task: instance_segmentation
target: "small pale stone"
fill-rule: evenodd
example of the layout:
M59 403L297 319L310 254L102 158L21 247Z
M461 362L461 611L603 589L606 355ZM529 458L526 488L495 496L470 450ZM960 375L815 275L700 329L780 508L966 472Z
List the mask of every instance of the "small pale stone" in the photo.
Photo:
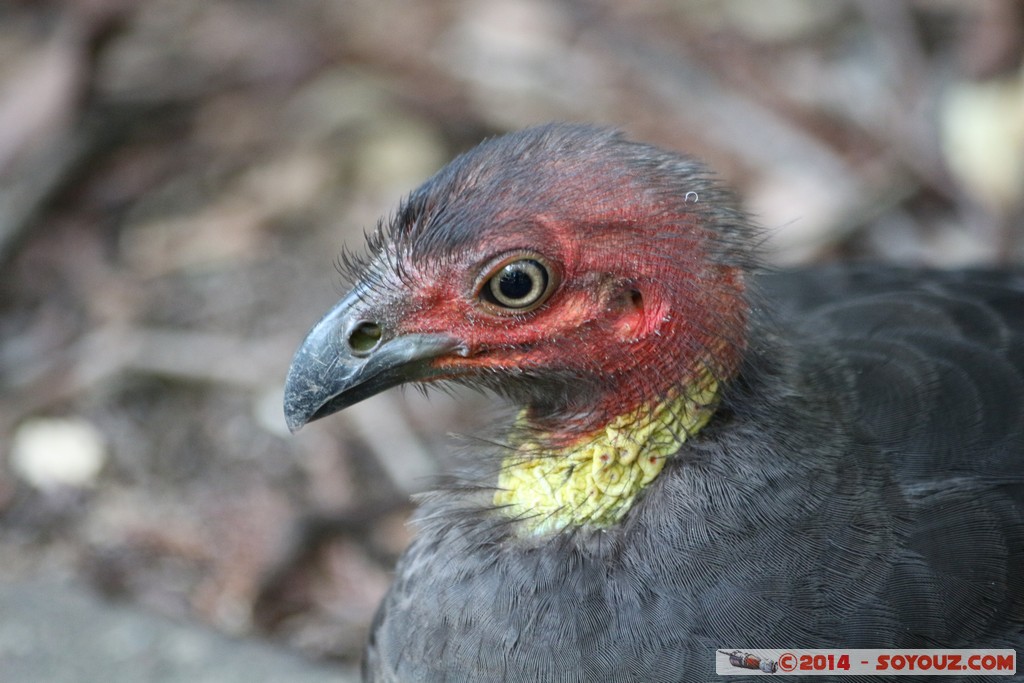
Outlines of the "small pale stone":
M1021 188L1024 183L1024 69L1010 77L981 82L961 82L948 87L939 113L942 126L942 149L950 169L968 191L991 210L1002 213L1012 213L1021 202Z
M10 453L10 464L15 473L34 487L43 490L50 490L62 487L82 488L93 485L106 460L107 451L104 436L92 423L80 418L39 418L26 421L19 426L12 439Z

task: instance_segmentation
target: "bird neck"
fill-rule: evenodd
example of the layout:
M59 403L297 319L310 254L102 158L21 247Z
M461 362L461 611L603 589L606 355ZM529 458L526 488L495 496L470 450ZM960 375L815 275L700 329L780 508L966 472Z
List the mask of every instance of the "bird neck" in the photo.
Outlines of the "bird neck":
M520 529L527 535L542 536L577 527L608 528L620 522L632 507L640 494L661 472L668 458L675 454L683 443L706 425L714 412L719 398L720 384L709 371L683 389L675 389L662 399L644 404L615 417L595 430L567 444L551 445L551 441L530 428L527 410L519 416L516 433L533 435L520 437L514 453L504 458L493 503L506 514L520 522Z

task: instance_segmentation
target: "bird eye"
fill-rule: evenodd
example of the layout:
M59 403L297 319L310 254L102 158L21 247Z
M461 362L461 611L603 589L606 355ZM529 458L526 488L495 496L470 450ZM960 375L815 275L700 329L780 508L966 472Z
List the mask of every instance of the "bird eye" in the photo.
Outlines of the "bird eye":
M540 260L532 258L520 258L500 265L486 280L480 292L481 298L499 312L519 313L529 311L543 303L551 292L553 281L547 266Z

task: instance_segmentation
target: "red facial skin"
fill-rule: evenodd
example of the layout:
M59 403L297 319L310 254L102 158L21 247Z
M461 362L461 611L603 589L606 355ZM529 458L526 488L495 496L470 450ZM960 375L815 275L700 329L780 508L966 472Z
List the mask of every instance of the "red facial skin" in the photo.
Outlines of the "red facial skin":
M640 201L587 202L584 216L561 217L548 214L502 216L488 226L487 233L460 254L402 261L401 296L395 330L397 334L443 332L457 336L465 345L458 353L433 360L443 379L482 375L495 370L510 376L518 374L576 376L593 389L581 392L565 391L559 400L528 406L528 419L555 444L572 444L616 417L659 400L696 379L705 367L722 380L734 374L741 360L747 312L741 269L717 263L709 252L711 233L702 227L702 214L672 213ZM548 299L537 309L521 314L500 314L480 301L480 292L493 268L506 256L518 253L539 255L550 266L557 285ZM618 207L611 211L599 211L602 206Z

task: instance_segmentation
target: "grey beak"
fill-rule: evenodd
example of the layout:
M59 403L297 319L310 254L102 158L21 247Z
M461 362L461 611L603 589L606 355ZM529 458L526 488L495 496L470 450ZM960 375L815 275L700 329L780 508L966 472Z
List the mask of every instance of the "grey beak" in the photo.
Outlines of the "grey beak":
M294 432L309 422L329 415L389 388L406 382L430 379L435 373L428 361L460 349L460 340L446 334L412 334L390 337L383 325L365 319L360 299L353 292L339 303L311 330L293 358L285 385L284 412L289 429ZM367 335L367 329L375 331L376 335Z

